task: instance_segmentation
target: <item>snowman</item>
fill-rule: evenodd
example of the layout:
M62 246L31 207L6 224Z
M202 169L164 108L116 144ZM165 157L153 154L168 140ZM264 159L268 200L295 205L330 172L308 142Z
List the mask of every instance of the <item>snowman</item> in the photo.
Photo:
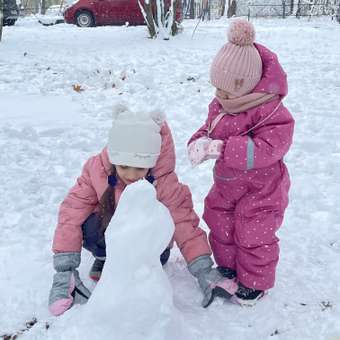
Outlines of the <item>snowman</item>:
M86 320L88 331L96 336L90 338L124 340L161 340L174 337L173 331L176 327L176 313L173 303L173 294L170 282L159 261L159 256L169 244L174 232L174 224L168 209L157 200L155 187L144 179L125 187L114 215L105 233L106 245L106 260L101 278L94 290L90 299L82 311L82 321Z

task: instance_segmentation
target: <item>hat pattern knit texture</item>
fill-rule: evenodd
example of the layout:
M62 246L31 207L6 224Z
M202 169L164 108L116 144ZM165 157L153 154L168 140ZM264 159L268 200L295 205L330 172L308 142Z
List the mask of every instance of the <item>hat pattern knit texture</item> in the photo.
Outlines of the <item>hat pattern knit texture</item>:
M230 25L227 33L228 39L228 43L221 48L215 57L212 63L210 73L210 79L213 86L218 89L224 90L234 97L240 97L251 92L260 80L262 75L262 61L259 53L254 45L255 37L255 29L251 23L243 19L236 19Z
M133 112L123 105L117 105L113 111L113 117L112 126L109 132L107 147L108 155L111 163L115 165L122 165L141 168L150 168L154 167L160 154L161 146L161 137L160 133L161 127L164 121L164 114L157 112L146 112L148 111Z

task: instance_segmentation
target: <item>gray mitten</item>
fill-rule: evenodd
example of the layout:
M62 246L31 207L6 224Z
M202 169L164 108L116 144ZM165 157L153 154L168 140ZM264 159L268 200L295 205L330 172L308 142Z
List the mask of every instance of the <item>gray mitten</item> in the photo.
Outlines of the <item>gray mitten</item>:
M197 278L200 287L204 295L202 305L205 308L209 306L212 302L216 294L217 295L222 295L225 297L231 297L236 287L230 281L227 285L223 283L227 280L232 281L231 280L224 278L221 274L216 268L212 268L213 262L209 255L203 255L198 257L188 264L188 269L191 274ZM220 294L221 288L225 294ZM231 286L231 289L228 288Z
M80 279L78 271L76 269L80 263L80 253L74 253L70 252L68 253L61 253L55 254L53 258L54 268L57 272L54 276L52 286L49 297L49 309L52 315L61 315L75 303L86 303L91 294L89 290L85 287Z

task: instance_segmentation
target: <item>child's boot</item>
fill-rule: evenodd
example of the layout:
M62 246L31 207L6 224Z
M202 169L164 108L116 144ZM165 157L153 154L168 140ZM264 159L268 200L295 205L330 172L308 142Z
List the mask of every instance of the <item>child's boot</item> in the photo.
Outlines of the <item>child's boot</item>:
M160 261L163 267L166 263L167 263L170 256L170 248L166 248L160 256Z
M243 306L254 306L258 300L264 296L265 292L261 290L258 290L244 286L243 284L239 282L238 284L238 288L235 294L232 298L232 301Z
M223 267L219 266L216 268L221 275L222 275L224 279L219 282L214 288L213 291L213 295L227 299L230 299L238 288L238 286L236 282L236 271L227 267Z
M235 270L227 267L224 267L218 266L217 269L221 274L222 276L227 278L230 279L235 279L237 274Z
M102 273L103 268L105 261L106 260L101 260L96 258L91 268L89 275L91 279L95 281L99 281L100 278Z

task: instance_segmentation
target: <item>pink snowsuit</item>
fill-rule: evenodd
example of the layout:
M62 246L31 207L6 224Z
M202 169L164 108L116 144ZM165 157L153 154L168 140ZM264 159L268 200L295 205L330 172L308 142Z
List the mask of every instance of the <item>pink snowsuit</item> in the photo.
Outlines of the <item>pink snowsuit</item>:
M162 142L160 155L155 166L152 170L152 174L155 179L155 184L158 200L164 204L169 210L175 224L175 229L174 238L182 254L188 263L197 257L203 255L210 255L211 252L205 232L198 227L199 219L193 209L193 205L190 191L188 187L178 182L177 176L175 172L175 154L174 145L170 130L166 122L161 129L161 134ZM53 242L53 250L55 253L66 252L80 252L82 247L82 242L83 238L81 226L90 214L98 209L98 202L108 185L108 177L112 166L109 160L106 147L101 153L90 158L85 164L81 175L60 206L58 223ZM115 187L115 193L117 203L121 193L125 187L120 180Z
M216 161L213 172L214 183L205 201L205 207L203 217L210 229L209 240L217 265L236 270L238 279L243 285L260 290L266 290L274 286L276 266L279 258L279 240L275 234L282 223L285 209L288 204L288 192L290 185L289 175L283 159L292 142L294 121L291 115L281 102L287 91L286 75L281 67L275 54L259 44L255 44L260 54L263 64L262 78L253 91L277 94L279 98L235 115L225 114L209 135L208 131L210 124L223 109L216 98L210 103L207 122L193 135L188 144L197 139L204 136L224 141L224 145L220 156Z

